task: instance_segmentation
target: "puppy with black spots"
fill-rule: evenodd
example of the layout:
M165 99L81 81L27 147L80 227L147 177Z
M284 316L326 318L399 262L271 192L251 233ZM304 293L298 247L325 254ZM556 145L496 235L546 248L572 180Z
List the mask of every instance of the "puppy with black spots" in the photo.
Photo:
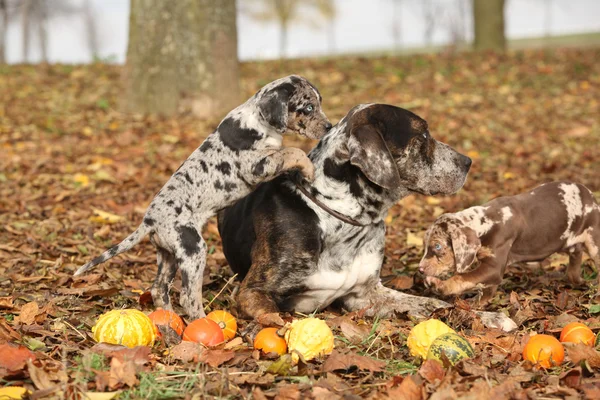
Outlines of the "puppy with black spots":
M191 319L205 317L202 301L202 280L206 261L207 245L201 236L202 228L210 217L250 193L259 183L271 180L287 171L298 170L307 181L314 181L314 166L302 150L295 148L282 148L282 135L289 131L315 139L321 138L332 126L321 109L321 96L316 87L303 77L292 75L267 84L246 102L229 113L221 122L215 131L184 162L153 199L139 227L123 241L78 269L74 276L79 275L121 253L131 249L148 234L157 251L158 274L150 290L155 306L171 310L169 290L178 267L181 271L182 285L180 304Z

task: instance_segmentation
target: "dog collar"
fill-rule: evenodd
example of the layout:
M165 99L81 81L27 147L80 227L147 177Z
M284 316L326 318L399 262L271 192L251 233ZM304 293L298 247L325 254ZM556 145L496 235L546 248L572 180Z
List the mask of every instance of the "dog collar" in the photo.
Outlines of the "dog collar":
M355 226L366 226L370 224L363 224L359 222L352 218L342 214L330 208L323 203L310 193L300 182L294 181L295 186L308 198L315 204L322 209L334 217L342 221Z

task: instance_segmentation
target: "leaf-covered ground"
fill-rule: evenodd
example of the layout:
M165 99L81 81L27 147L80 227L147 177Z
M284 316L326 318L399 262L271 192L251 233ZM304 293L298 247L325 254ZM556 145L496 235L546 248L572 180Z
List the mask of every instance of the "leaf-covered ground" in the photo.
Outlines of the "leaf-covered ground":
M0 68L0 351L9 351L11 356L0 356L0 385L25 386L35 397L82 398L82 393L119 392L120 398L212 397L268 399L405 398L557 398L600 397L599 353L579 348L568 350L565 364L548 370L536 369L521 359L521 348L531 332L557 334L565 323L580 319L598 332L595 273L592 263L584 258L584 275L590 289L569 287L563 275L567 258L555 255L540 269L510 268L489 309L507 312L521 327L510 335L484 327L468 315L469 300L456 300L456 310L437 314L475 346L476 358L445 370L430 362L423 364L409 355L405 338L415 322L403 316L388 320L371 320L358 314L340 315L327 311L319 314L334 330L336 354L293 368L258 355L240 339L210 352L167 351L165 343L129 351L96 346L89 333L98 315L115 308L152 309L144 294L156 273L155 252L148 241L75 280L71 274L79 266L126 236L136 227L154 194L219 121L201 122L188 115L171 118L131 116L118 112L121 95L120 67L97 64L90 66L17 66ZM355 104L370 102L390 103L407 108L428 120L433 137L451 144L475 160L464 189L449 198L416 196L404 199L389 212L384 273L386 285L413 293L428 294L415 270L422 252L421 235L438 214L476 205L500 195L515 194L543 182L564 179L585 183L600 199L600 49L514 52L505 55L473 54L375 58L349 58L242 64L242 84L245 98L272 79L292 72L304 75L320 88L328 116L335 123ZM205 291L208 308L234 310L233 293L237 285L222 253L215 221L209 222L204 235L210 245ZM309 150L314 142L287 137L286 142ZM7 343L24 345L17 355ZM174 296L176 305L181 281L177 277Z

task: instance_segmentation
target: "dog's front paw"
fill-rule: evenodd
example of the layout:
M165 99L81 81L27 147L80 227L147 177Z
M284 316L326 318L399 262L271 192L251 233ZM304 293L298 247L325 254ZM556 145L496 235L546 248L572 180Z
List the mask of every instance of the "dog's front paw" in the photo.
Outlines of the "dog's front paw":
M441 292L441 288L443 288L443 281L440 279L436 277L432 276L427 276L424 281L425 285L429 288L433 289L437 292Z
M495 328L500 329L506 332L510 332L514 330L518 327L516 323L510 318L504 314L500 312L475 311L475 313L481 320L484 325L489 328Z
M304 178L306 180L310 183L314 182L315 178L315 170L314 166L311 161L307 158L307 162L302 163L300 166L300 171Z

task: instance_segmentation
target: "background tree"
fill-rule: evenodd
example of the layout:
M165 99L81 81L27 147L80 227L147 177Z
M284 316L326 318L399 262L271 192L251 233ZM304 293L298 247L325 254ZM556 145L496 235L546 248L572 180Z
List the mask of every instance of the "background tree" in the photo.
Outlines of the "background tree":
M90 53L92 60L97 59L99 52L99 41L97 31L96 20L94 17L94 12L92 4L92 0L85 0L83 5L83 9L86 34L86 40Z
M392 0L392 33L394 46L394 50L398 52L401 46L402 36L402 0Z
M239 104L239 71L237 53L236 0L179 0L175 1L153 0L131 0L129 40L125 70L126 92L124 108L130 112L171 114L188 110L201 117L219 115Z
M425 42L428 47L432 46L433 42L433 37L436 28L436 24L439 20L442 12L442 7L434 0L420 0L422 16L424 25L424 36Z
M6 63L6 40L8 28L8 5L6 0L0 0L0 64Z
M278 24L280 37L279 48L279 54L280 58L284 58L287 54L287 41L289 28L292 23L304 23L314 27L318 26L314 18L307 17L307 14L299 11L301 8L310 9L319 13L325 20L328 25L329 45L331 46L335 41L333 24L336 12L333 0L246 0L241 11L258 21L274 21Z
M505 0L473 0L474 40L474 48L477 50L489 49L498 50L504 50L506 46L504 12Z

